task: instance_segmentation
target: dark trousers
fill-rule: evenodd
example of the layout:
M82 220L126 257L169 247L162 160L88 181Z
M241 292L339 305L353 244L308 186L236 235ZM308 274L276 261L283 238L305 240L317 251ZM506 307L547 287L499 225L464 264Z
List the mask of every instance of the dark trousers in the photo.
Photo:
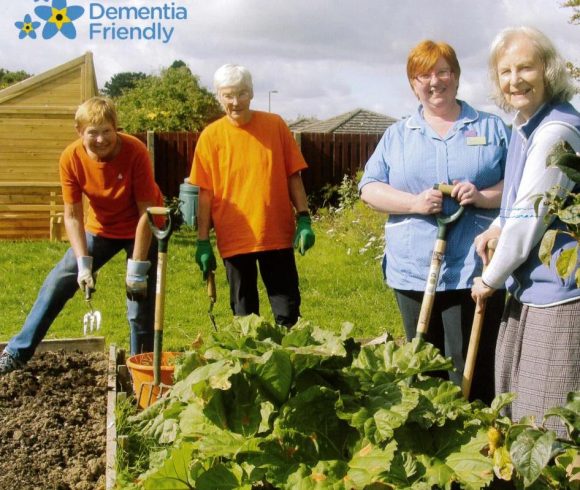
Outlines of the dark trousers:
M230 304L233 314L237 316L245 316L253 313L259 315L259 301L257 283L258 264L262 279L266 289L276 324L291 327L296 323L300 314L300 298L298 274L295 261L293 248L237 255L223 260L230 289Z
M475 304L468 289L437 292L435 298L427 333L426 340L436 346L444 356L452 358L456 372L438 373L461 386L462 378L475 309ZM488 299L482 330L470 395L470 400L479 399L490 405L494 397L494 369L495 347L505 300L505 290L500 290ZM423 296L423 292L395 290L396 299L401 313L406 334L408 341L415 337Z

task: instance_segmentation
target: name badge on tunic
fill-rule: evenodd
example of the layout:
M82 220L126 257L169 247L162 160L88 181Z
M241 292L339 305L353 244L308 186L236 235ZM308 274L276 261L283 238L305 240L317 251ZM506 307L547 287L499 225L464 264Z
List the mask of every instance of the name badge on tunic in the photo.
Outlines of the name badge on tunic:
M484 136L469 136L465 138L468 146L486 145L486 137Z

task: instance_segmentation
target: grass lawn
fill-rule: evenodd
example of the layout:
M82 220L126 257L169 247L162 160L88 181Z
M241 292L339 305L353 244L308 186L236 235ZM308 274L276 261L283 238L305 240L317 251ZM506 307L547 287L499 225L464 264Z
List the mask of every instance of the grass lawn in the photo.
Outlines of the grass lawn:
M297 255L302 301L301 313L303 317L326 329L338 330L345 320L355 325L354 335L362 338L373 337L388 331L398 338L403 335L402 325L392 292L383 282L380 261L382 253L384 218L358 202L354 208L337 213L322 209L315 221L316 244L304 257ZM187 226L172 236L169 244L164 331L164 350L182 350L187 348L199 333L204 334L212 330L208 314L209 302L201 274L194 260L195 231ZM3 250L0 256L0 307L2 314L0 322L0 340L6 341L20 329L46 275L63 255L69 244L44 241L1 241ZM125 295L124 290L125 256L119 255L99 272L96 292L93 296L93 307L102 313L102 324L100 334L106 337L107 342L127 348L129 331L125 315ZM89 309L78 292L66 306L49 331L47 338L83 337L83 316ZM222 263L218 260L216 280L218 298L213 312L219 328L226 328L232 318L226 279ZM261 314L271 322L272 317L267 299L261 287Z

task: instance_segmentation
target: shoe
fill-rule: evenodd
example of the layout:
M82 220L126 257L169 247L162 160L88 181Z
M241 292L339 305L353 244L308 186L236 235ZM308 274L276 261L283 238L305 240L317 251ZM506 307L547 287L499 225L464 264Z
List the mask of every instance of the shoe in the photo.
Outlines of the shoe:
M9 373L10 372L24 368L25 363L15 358L6 351L3 351L0 357L0 375Z

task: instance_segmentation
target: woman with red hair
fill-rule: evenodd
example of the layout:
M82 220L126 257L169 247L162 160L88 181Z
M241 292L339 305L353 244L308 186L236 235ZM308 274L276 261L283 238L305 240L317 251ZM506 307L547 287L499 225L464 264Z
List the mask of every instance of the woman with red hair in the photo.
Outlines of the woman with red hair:
M456 98L461 70L454 49L446 43L425 40L412 49L407 59L407 76L411 87L419 102L417 113L388 128L368 162L359 187L362 199L373 208L388 215L385 231L386 241L383 269L387 284L394 289L408 340L415 336L420 309L437 232L436 214L450 215L460 205L465 206L464 215L447 230L447 250L436 289L434 305L426 338L453 360L456 371L449 373L450 380L461 383L475 305L469 296L473 279L481 274L482 265L476 254L473 240L498 214L501 198L505 162L510 131L499 117L476 110L467 103ZM501 290L490 299L471 394L489 403L493 397L493 366L494 348L504 297ZM444 199L440 191L433 188L436 183L453 184L452 199Z

